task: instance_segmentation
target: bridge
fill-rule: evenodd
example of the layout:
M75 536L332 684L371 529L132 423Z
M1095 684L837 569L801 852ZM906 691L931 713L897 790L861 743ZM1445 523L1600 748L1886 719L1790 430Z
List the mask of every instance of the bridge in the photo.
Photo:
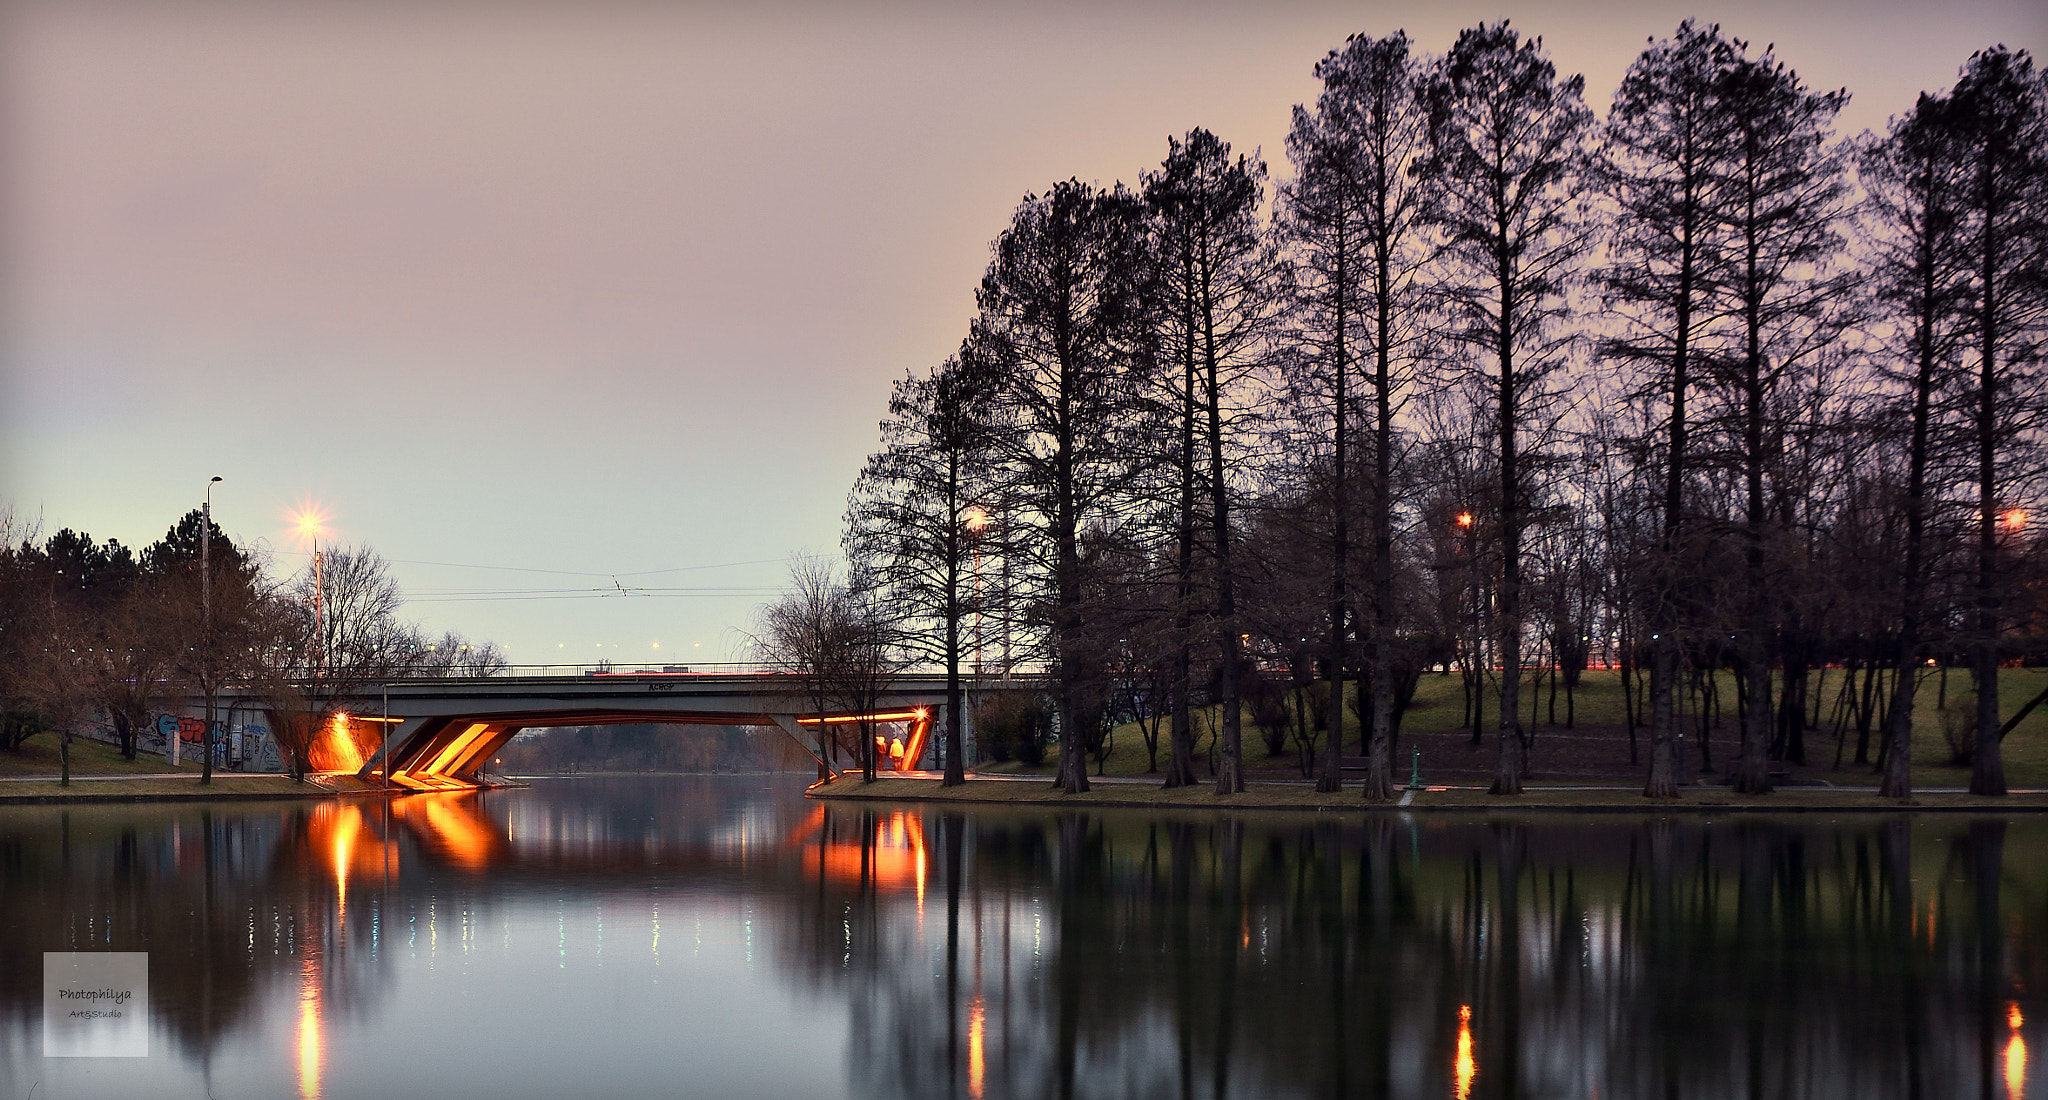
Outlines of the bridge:
M828 768L820 752L822 728L867 721L892 728L884 770L913 770L920 767L947 699L944 676L911 675L894 678L863 709L831 708L821 711L803 676L785 673L587 672L580 675L509 676L403 679L367 687L339 723L381 727L374 738L378 747L363 760L356 774L368 782L381 780L417 791L476 788L482 768L518 731L533 727L644 723L770 726L779 728ZM970 687L970 698L987 691L1024 689L1019 682Z

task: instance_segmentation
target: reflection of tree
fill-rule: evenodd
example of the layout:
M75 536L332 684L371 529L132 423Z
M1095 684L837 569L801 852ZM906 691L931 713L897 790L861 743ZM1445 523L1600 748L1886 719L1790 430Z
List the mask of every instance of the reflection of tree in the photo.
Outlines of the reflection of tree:
M138 948L152 953L152 1000L175 1050L192 1063L270 1025L279 1003L306 1007L313 1022L377 1013L402 965L390 952L431 949L425 929L475 926L499 906L686 887L742 899L773 941L784 980L851 1009L848 1077L856 1094L875 1097L1204 1096L1528 1096L1844 1098L1996 1085L2011 1036L2006 1007L2048 982L2048 914L2038 896L2048 822L1895 818L1872 827L1750 818L1738 822L1400 819L989 812L762 798L749 780L647 780L541 786L528 792L253 808L90 807L0 811L0 1036L32 1035L41 1006L41 950ZM837 1045L838 1036L791 1036L793 1050Z
M820 812L822 844L846 848L828 865L869 869L850 878L807 872L802 910L785 935L786 961L809 985L850 997L856 1018L851 1071L861 1095L922 1097L1455 1095L1812 1096L1904 1095L1911 1082L1978 1081L2004 1053L2006 1000L2048 971L2030 930L1997 922L2003 840L1942 822L1817 827L1760 819L1731 827L1668 821L1638 827L1527 822L1405 824L1384 816L1343 824L1088 815L927 815L923 829L931 850L925 897L888 879L889 814L829 805ZM1461 1008L1470 1008L1468 1073L1460 1075ZM951 848L956 835L965 851L956 893ZM1949 867L1922 853L1954 848Z

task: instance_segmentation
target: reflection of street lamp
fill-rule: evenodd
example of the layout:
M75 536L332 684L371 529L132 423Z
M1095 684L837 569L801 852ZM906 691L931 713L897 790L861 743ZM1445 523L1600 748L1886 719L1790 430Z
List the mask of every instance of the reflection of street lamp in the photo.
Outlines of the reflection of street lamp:
M211 522L210 509L211 486L224 480L218 476L212 476L206 487L202 513L201 546L202 592L202 642L201 665L202 684L205 700L205 713L202 740L203 757L201 784L210 784L212 776L213 725L215 710L215 685L211 666L210 543ZM174 734L172 762L175 768L178 762L177 742L181 739Z

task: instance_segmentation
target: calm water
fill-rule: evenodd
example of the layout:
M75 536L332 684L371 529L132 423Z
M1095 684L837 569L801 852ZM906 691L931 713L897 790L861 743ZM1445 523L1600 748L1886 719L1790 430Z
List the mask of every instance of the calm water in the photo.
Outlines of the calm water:
M1945 816L1642 821L1628 817L1159 817L1130 812L1060 814L808 803L787 779L543 780L529 790L379 803L0 809L0 1097L497 1097L1526 1097L2048 1097L2037 1051L2048 1045L2048 821ZM43 1059L40 955L43 950L149 951L152 1035L148 1059Z

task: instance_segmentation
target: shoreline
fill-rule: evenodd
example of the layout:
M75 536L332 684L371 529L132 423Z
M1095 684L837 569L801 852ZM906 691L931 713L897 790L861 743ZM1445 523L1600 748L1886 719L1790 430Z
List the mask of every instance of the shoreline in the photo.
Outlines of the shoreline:
M1742 795L1725 788L1690 788L1674 801L1651 801L1635 787L1527 787L1520 796L1493 796L1480 787L1430 786L1420 790L1398 788L1394 802L1367 804L1355 786L1330 794L1317 793L1311 785L1254 784L1243 794L1219 797L1207 783L1170 790L1153 783L1105 783L1092 779L1090 792L1074 795L1061 794L1041 780L970 778L964 786L942 789L938 777L891 777L864 784L856 774L805 792L808 798L843 801L920 802L1052 808L1183 810L1233 810L1371 814L1392 812L1676 814L1965 812L1970 813L2048 813L2048 790L2024 790L2000 797L1971 795L1959 790L1938 789L1920 792L1907 803L1879 797L1875 788L1785 787L1767 795Z
M10 778L0 783L0 806L169 802L323 799L378 794L385 788L357 780L352 776L319 776L297 781L284 774L216 773L211 785L201 786L196 775L172 773L155 775L73 776L71 787L63 787L57 777Z

